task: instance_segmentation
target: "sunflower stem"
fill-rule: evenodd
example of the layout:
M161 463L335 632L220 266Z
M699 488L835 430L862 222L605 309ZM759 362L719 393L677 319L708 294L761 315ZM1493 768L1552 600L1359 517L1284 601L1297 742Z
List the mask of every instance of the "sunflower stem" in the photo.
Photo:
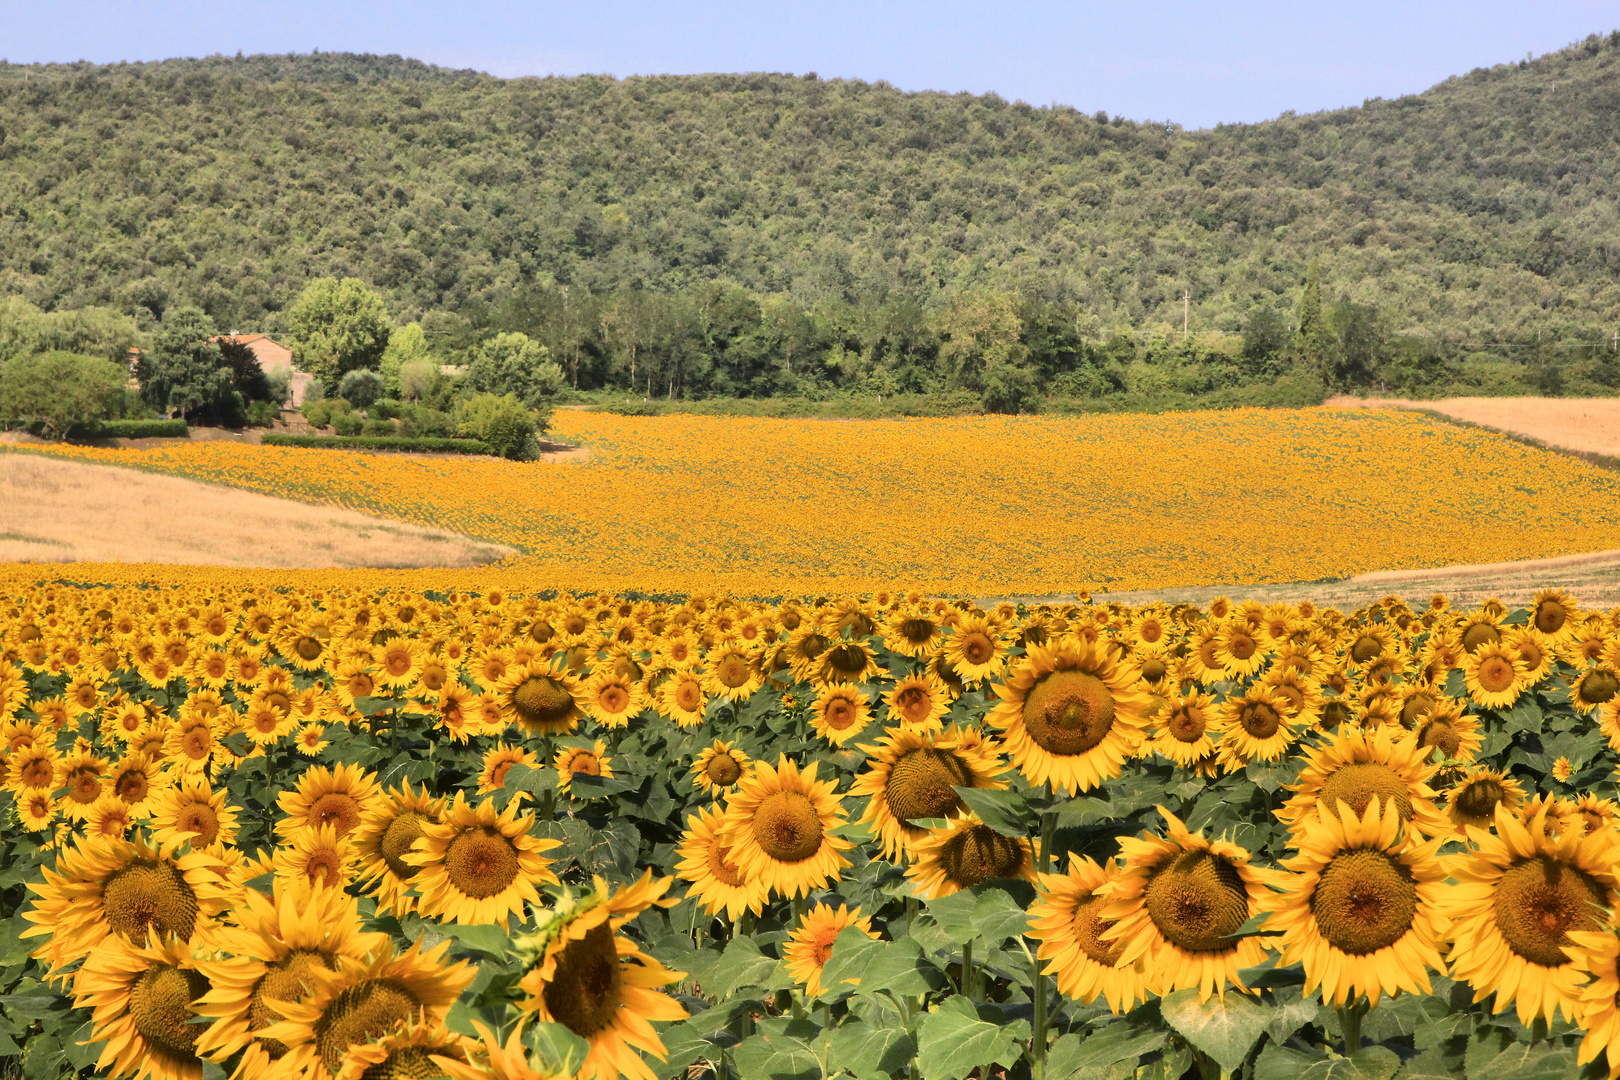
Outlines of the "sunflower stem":
M1544 1017L1537 1017L1531 1022L1531 1044L1543 1042L1548 1038L1549 1032L1548 1020Z
M972 941L970 940L962 946L962 965L959 986L960 993L970 1001L974 1001L973 957Z
M1040 960L1032 956L1031 964L1034 983L1033 987L1034 1005L1034 1025L1031 1046L1031 1072L1033 1080L1044 1080L1044 1072L1048 1019L1046 979L1042 973Z
M1367 1005L1364 998L1359 998L1352 1003L1338 1009L1344 1045L1344 1053L1346 1057L1353 1055L1361 1048L1362 1038L1362 1023L1367 1011Z

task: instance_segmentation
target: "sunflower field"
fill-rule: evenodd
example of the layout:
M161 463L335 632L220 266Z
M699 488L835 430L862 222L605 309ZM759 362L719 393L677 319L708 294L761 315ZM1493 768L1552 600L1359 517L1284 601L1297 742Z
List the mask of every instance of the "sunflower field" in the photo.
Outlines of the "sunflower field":
M620 596L205 584L16 584L0 602L0 740L5 788L0 853L0 1071L31 1080L91 1075L179 1080L832 1080L1389 1080L1620 1077L1620 807L1620 612L1585 611L1562 590L1544 590L1527 610L1386 600L1349 614L1304 604L994 606L887 593L768 604L712 595L666 602Z
M419 458L204 441L137 450L69 446L8 449L175 475L454 531L520 552L509 567L467 572L466 587L605 589L681 596L708 591L771 597L875 592L899 584L933 594L1002 597L1175 588L1196 584L1316 581L1366 572L1532 559L1610 549L1620 533L1620 479L1613 471L1497 434L1394 410L1247 409L1149 415L994 417L858 422L689 416L635 417L559 410L558 437L588 448L588 459L519 464L490 458Z

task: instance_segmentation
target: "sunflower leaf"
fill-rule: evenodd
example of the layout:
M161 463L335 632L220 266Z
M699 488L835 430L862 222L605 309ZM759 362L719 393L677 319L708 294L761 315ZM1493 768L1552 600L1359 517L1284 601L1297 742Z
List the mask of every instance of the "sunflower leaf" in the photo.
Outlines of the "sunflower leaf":
M1166 1022L1228 1071L1234 1072L1240 1068L1274 1016L1275 1010L1264 1006L1245 995L1233 993L1199 1002L1197 990L1187 989L1170 994L1161 1000L1161 1012Z
M887 943L871 938L858 927L850 926L842 929L835 939L821 974L821 992L817 1000L836 1001L851 994L868 968L887 947Z
M813 1048L812 1043L818 1029L806 1021L779 1018L760 1020L756 1034L742 1041L732 1051L740 1080L816 1080L823 1075L822 1061Z
M917 1055L916 1035L902 1027L856 1020L825 1032L819 1041L827 1045L827 1060L860 1080L884 1080L898 1073Z
M993 790L957 786L954 790L969 809L979 816L986 826L1003 835L1016 838L1027 837L1035 820L1035 815L1023 797L1011 789Z
M987 1071L991 1063L1010 1069L1021 1057L1021 1048L1017 1045L1015 1029L1009 1025L988 1022L980 1017L972 1004L962 997L952 997L940 1004L937 1010L922 1017L919 1024L917 1061L922 1075L930 1080L962 1080L977 1068Z
M590 1044L563 1025L550 1022L539 1022L526 1029L524 1035L525 1043L541 1060L552 1075L572 1076L580 1069L589 1053Z
M1111 1023L1088 1034L1071 1033L1060 1037L1049 1049L1046 1061L1046 1076L1051 1080L1103 1080L1116 1076L1133 1077L1142 1056L1161 1048L1169 1038L1169 1032L1162 1030L1142 1029L1128 1023Z
M1477 1033L1466 1049L1465 1067L1468 1080L1575 1080L1582 1072L1577 1062L1575 1046L1561 1046L1557 1040L1545 1040L1532 1043L1515 1040L1512 1033L1499 1028L1489 1028Z
M718 999L723 999L746 987L773 989L780 980L778 976L779 960L762 954L757 943L751 937L738 937L728 943L720 959L714 966L706 990Z
M1313 1054L1270 1043L1255 1064L1254 1080L1391 1080L1400 1068L1402 1059L1393 1051L1383 1046L1366 1046L1347 1057L1334 1054Z
M858 974L861 980L858 992L863 995L886 991L893 995L902 996L924 994L943 986L945 982L944 973L925 956L921 945L909 936L898 941L885 943L882 951L875 954L869 966Z

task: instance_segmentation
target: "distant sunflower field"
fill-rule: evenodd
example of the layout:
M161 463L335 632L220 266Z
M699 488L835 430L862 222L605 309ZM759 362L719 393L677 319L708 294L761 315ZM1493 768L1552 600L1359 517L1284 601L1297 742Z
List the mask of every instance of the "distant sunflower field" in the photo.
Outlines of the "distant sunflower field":
M620 596L237 585L114 586L16 583L0 602L0 744L5 782L0 847L0 1062L26 1080L88 1075L184 1080L732 1080L1279 1080L1283 1077L1495 1080L1620 1075L1620 936L1611 920L1620 886L1620 612L1589 612L1555 588L1524 609L1452 610L1441 595L1415 610L1393 597L1353 613L1288 604L994 606L885 593L766 605L713 595L666 603Z
M589 460L522 464L489 459L417 458L209 442L148 449L12 448L177 475L444 528L519 550L507 588L538 580L557 588L680 595L709 591L771 597L916 588L932 595L1009 596L1322 580L1370 571L1536 558L1611 548L1620 532L1620 480L1613 472L1497 435L1394 410L1251 410L1124 416L980 418L858 422L683 416L652 418L560 411L557 436L588 448ZM487 569L468 581L492 582Z

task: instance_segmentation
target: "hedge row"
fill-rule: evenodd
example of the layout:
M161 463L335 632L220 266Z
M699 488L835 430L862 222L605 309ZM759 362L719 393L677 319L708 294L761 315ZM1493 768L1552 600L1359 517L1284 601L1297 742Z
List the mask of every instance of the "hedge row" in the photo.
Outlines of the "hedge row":
M184 419L159 419L155 420L116 420L74 425L69 431L70 438L188 438L189 426Z
M261 440L264 445L312 448L357 449L474 454L493 454L494 450L485 442L469 439L344 436L309 436L278 434L265 434Z

